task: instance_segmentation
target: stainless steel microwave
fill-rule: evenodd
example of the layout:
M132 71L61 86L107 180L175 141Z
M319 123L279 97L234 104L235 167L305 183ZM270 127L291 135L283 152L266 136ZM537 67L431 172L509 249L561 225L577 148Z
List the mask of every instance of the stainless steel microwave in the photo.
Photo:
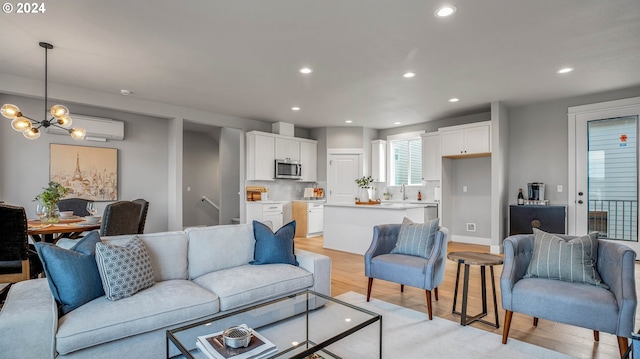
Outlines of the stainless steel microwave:
M279 159L275 159L275 179L302 179L302 172L301 165L298 161Z

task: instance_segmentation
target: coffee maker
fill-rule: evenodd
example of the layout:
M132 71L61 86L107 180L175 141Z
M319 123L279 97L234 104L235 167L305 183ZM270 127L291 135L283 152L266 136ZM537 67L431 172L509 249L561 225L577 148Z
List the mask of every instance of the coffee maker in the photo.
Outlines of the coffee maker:
M545 184L540 182L531 182L533 183L528 183L528 200L544 201L545 197Z

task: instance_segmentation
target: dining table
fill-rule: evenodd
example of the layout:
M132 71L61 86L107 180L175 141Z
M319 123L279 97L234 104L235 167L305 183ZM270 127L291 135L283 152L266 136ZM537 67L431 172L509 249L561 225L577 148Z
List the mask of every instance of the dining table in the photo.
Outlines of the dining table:
M76 239L84 232L99 229L101 225L99 221L95 223L87 223L83 217L75 216L67 218L60 218L58 223L43 223L39 220L28 220L28 235L36 242L44 241L50 243L56 243L59 239L64 238Z

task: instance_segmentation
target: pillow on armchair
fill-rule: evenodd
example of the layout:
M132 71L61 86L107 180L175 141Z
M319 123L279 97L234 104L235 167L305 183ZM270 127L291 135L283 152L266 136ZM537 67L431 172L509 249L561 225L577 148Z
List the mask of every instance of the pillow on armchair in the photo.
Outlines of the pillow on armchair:
M428 258L433 248L435 240L435 236L438 229L439 219L436 218L424 223L416 223L405 217L398 234L398 239L395 246L390 253L393 254L403 254Z
M564 281L585 283L605 288L609 288L601 279L596 267L598 247L598 234L595 233L567 240L534 228L534 252L524 277L528 278L533 277L562 280Z

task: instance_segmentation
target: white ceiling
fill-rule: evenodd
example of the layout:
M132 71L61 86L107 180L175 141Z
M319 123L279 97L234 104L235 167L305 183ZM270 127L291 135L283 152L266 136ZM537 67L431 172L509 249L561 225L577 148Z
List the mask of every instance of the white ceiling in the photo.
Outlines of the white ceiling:
M640 85L640 0L455 0L458 11L452 18L438 19L432 14L444 1L410 0L220 0L199 1L149 0L69 0L45 2L45 14L0 14L0 73L36 79L43 79L44 51L37 42L51 42L56 48L49 53L49 82L111 93L129 89L134 97L259 120L291 122L301 127L344 126L347 119L354 122L350 125L389 129L397 120L406 125L487 110L491 101L503 101L508 107ZM315 72L306 76L297 72L301 66L311 66ZM568 65L576 71L561 76L555 72ZM401 77L408 70L417 74L412 80ZM460 97L459 103L448 103L450 97ZM291 106L301 106L300 112L290 111Z

